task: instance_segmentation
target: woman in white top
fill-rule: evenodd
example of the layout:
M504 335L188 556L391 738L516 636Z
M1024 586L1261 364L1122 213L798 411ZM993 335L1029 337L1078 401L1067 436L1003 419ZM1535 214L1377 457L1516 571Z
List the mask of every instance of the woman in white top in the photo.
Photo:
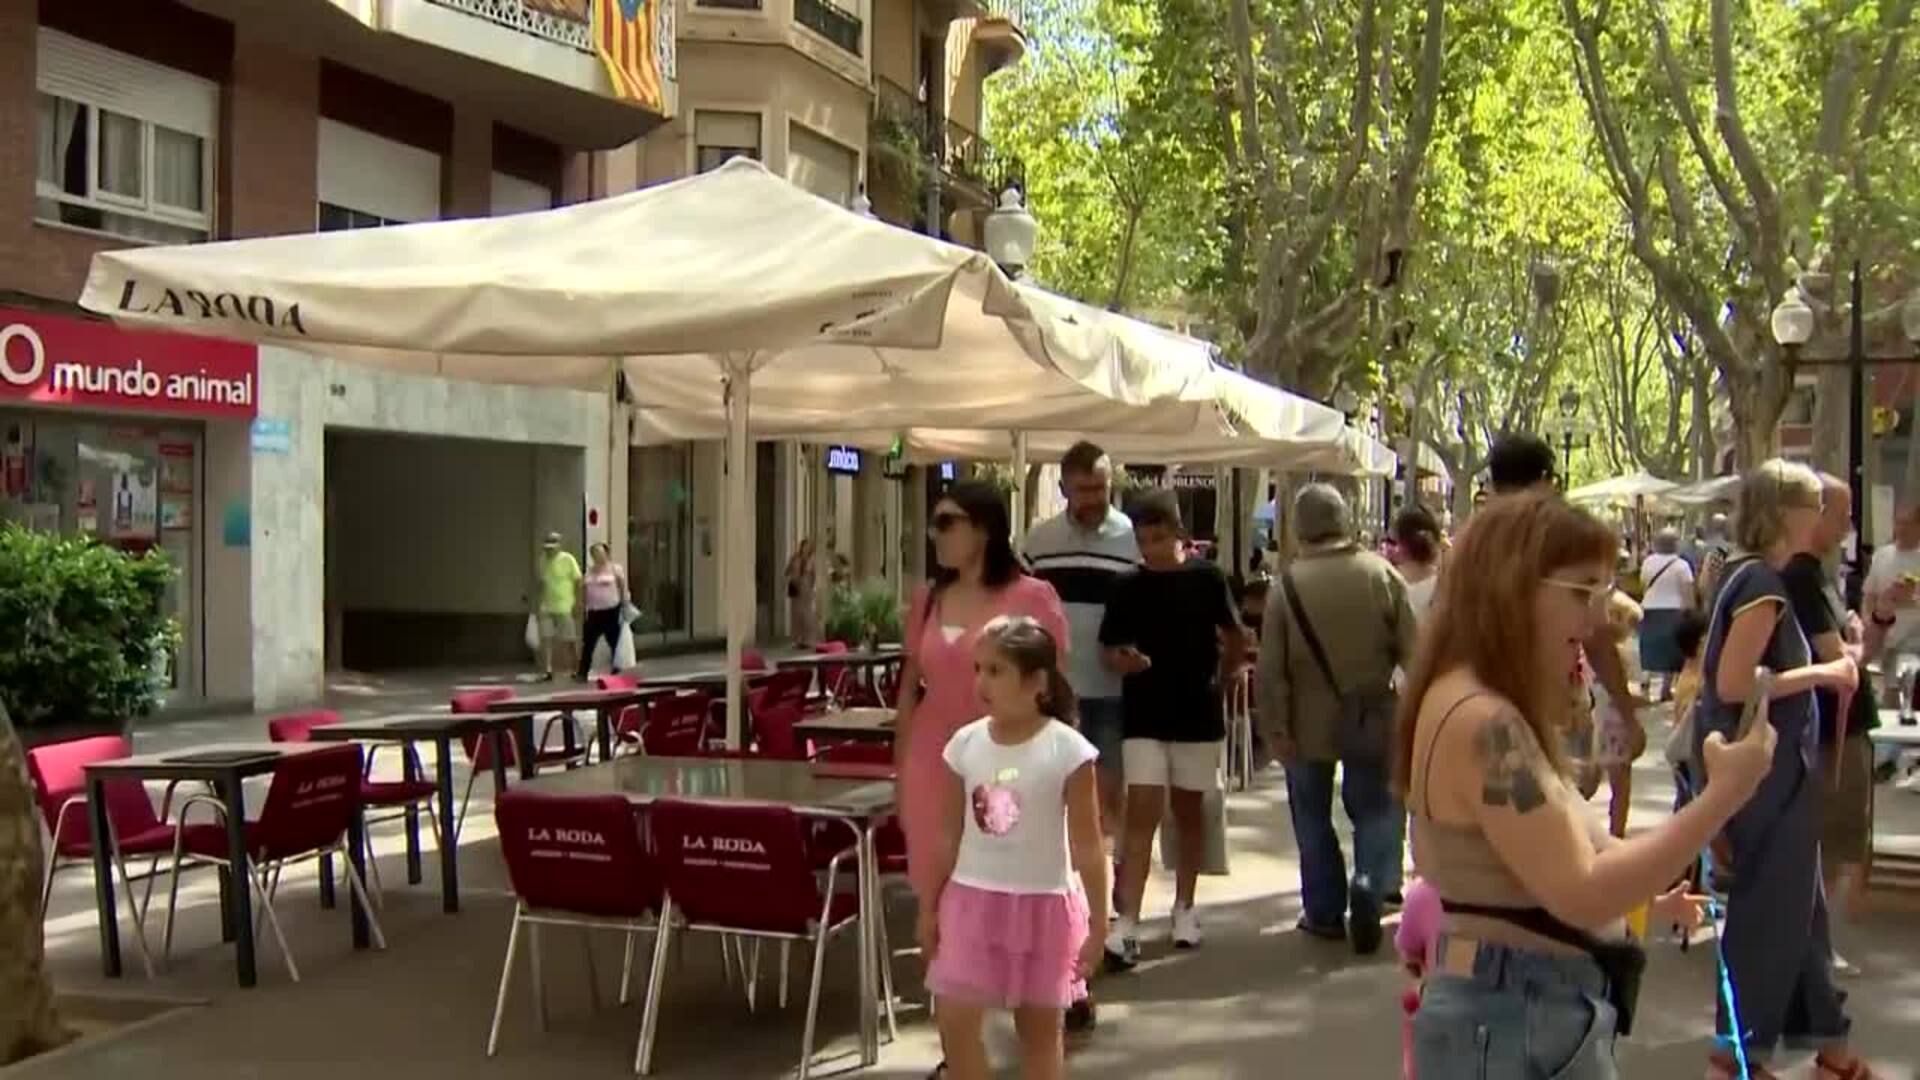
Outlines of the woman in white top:
M1686 663L1676 644L1675 635L1683 613L1693 608L1695 576L1692 568L1679 553L1680 536L1673 528L1663 528L1654 537L1653 552L1646 557L1639 570L1643 593L1640 605L1644 614L1639 633L1641 667L1644 675L1661 675L1661 701L1670 700L1674 677Z
M619 673L618 649L622 625L621 613L628 603L630 594L627 576L623 567L611 560L609 546L604 542L595 542L589 548L590 564L582 578L581 585L585 615L578 678L583 682L588 679L595 646L602 637L606 641L612 672Z
M1439 577L1441 550L1441 532L1438 522L1424 506L1412 505L1402 509L1393 521L1392 537L1399 554L1398 568L1407 585L1407 599L1416 619L1423 623Z

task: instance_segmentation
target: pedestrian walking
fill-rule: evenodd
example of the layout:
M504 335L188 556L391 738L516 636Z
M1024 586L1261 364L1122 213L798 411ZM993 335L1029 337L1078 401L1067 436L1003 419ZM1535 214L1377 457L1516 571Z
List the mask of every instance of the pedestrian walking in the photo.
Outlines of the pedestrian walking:
M1131 969L1139 959L1138 923L1152 860L1153 842L1164 812L1171 807L1177 851L1171 937L1176 948L1198 947L1203 934L1194 905L1198 874L1206 856L1206 797L1219 790L1219 768L1225 740L1222 688L1228 676L1243 667L1246 641L1224 572L1210 561L1187 558L1178 503L1170 490L1154 490L1130 508L1143 566L1118 583L1098 634L1109 667L1123 676L1125 820L1118 874L1116 917L1105 942L1108 969Z
M1775 734L1764 724L1732 743L1716 733L1703 747L1708 780L1702 795L1669 820L1625 840L1611 841L1567 782L1563 739L1567 673L1602 617L1613 579L1618 540L1604 525L1552 493L1534 492L1491 499L1454 548L1409 678L1398 719L1393 756L1395 784L1411 811L1415 866L1439 894L1444 918L1413 1025L1414 1072L1428 1080L1469 1075L1495 1080L1612 1080L1616 1028L1629 1029L1644 951L1626 935L1626 915L1646 906L1665 923L1697 924L1699 903L1671 884L1760 784L1773 754Z
M1821 662L1849 656L1858 664L1859 682L1852 695L1841 696L1827 690L1816 690L1819 747L1820 858L1830 916L1835 923L1844 923L1852 905L1862 899L1871 840L1873 747L1868 733L1878 726L1876 695L1865 664L1875 658L1882 634L1866 634L1858 614L1849 612L1827 560L1835 559L1851 528L1851 493L1845 480L1822 473L1823 511L1811 551L1793 555L1782 572L1794 615ZM1833 956L1835 970L1843 975L1857 971L1836 949Z
M552 681L557 672L573 672L580 661L576 654L579 648L580 630L577 618L583 572L573 554L562 549L562 541L559 532L549 532L545 537L536 567L536 578L538 627L545 663L543 680Z
M982 1034L987 1009L1011 1009L1020 1043L1021 1077L1051 1080L1064 1074L1063 1013L1077 998L1099 955L1100 941L1090 927L1106 923L1107 864L1101 836L1093 744L1073 728L1074 700L1053 636L1029 616L1000 616L983 626L974 645L975 685L988 714L961 727L941 750L946 772L938 787L939 831L930 853L932 892L919 911L918 936L926 957L949 1078L985 1080L991 1072Z
M1394 544L1399 557L1396 566L1407 586L1408 603L1417 621L1423 620L1431 602L1440 570L1442 535L1438 522L1424 506L1414 505L1403 508L1394 518L1392 533Z
M1783 572L1795 555L1816 549L1822 527L1822 483L1806 466L1774 459L1743 478L1736 501L1735 540L1743 554L1727 563L1710 622L1704 660L1705 676L1695 739L1735 731L1759 665L1774 672L1770 720L1779 744L1756 794L1726 825L1732 877L1721 947L1738 1002L1737 1028L1723 996L1717 1007L1716 1030L1723 1040L1741 1039L1753 1078L1773 1078L1767 1065L1780 1043L1820 1048L1817 1063L1822 1080L1865 1080L1874 1074L1848 1046L1849 1020L1833 981L1829 914L1820 881L1818 748L1814 690L1829 689L1844 701L1858 686L1856 662L1846 655L1819 662L1794 611ZM1710 1055L1710 1077L1739 1077L1739 1062L1722 1048ZM1709 793L1715 777L1708 761Z
M1674 631L1684 613L1694 606L1696 594L1695 574L1692 567L1679 552L1680 539L1677 531L1667 527L1658 532L1653 539L1653 552L1646 557L1639 569L1642 591L1639 603L1643 613L1639 631L1639 660L1643 674L1649 678L1657 674L1662 678L1658 701L1671 700L1673 681L1684 661L1675 644Z
M810 646L818 640L820 632L817 608L817 572L814 540L810 537L802 539L789 559L785 569L786 592L789 602L790 635L797 646Z
M589 565L580 582L580 599L585 615L577 676L582 683L588 679L596 645L602 641L606 642L611 672L621 671L620 646L622 634L626 632L623 614L631 605L630 589L625 568L612 560L610 546L601 540L589 545Z
M1299 851L1302 906L1298 929L1318 938L1351 941L1357 953L1370 954L1379 948L1384 905L1401 891L1404 811L1391 792L1387 764L1396 699L1394 673L1411 661L1417 630L1403 579L1388 562L1353 542L1349 505L1334 487L1311 483L1296 495L1293 519L1302 553L1282 574L1267 608L1257 679L1261 701L1260 718L1271 747L1285 769L1291 821ZM1354 831L1354 872L1350 880L1332 817L1336 765L1339 769L1341 800Z
M901 822L907 846L909 879L922 910L936 909L941 883L940 846L947 827L945 797L951 771L942 755L952 735L987 712L975 682L975 646L986 624L1003 615L1025 615L1036 619L1057 644L1070 640L1060 600L1050 585L1025 574L1011 544L1008 506L1000 491L983 481L956 482L943 493L931 516L929 529L937 567L930 582L917 588L910 600L895 726L895 754Z
M1099 750L1095 770L1100 798L1100 822L1112 843L1122 830L1124 818L1123 723L1120 675L1106 668L1099 640L1100 627L1117 583L1140 564L1132 521L1112 504L1112 462L1104 450L1093 442L1081 441L1068 448L1060 463L1062 492L1067 504L1063 512L1034 526L1024 539L1023 558L1031 573L1052 586L1062 602L1071 637L1064 669L1078 701L1078 730ZM1084 997L1067 1011L1067 1031L1080 1034L1094 1027L1096 1015L1092 997Z

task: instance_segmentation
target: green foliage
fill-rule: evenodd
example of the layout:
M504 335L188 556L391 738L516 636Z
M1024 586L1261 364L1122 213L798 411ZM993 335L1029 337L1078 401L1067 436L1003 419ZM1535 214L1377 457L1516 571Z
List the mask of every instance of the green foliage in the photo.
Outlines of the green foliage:
M823 639L857 644L900 641L903 631L899 600L892 586L884 580L873 579L854 586L838 586L829 595L822 624Z
M55 535L0 525L0 697L15 721L24 725L55 723L116 723L150 713L157 704L156 667L175 645L179 631L163 613L164 594L175 573L164 555L156 550L138 558L86 538Z

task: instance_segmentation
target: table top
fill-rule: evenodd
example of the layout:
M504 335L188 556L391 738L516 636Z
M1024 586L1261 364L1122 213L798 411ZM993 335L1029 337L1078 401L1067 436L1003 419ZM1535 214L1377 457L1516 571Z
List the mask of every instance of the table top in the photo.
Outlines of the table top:
M887 708L863 707L827 712L801 720L794 725L796 731L805 734L871 735L892 736L896 714L895 710Z
M809 762L765 759L675 757L638 755L618 758L609 763L570 770L549 772L521 782L517 788L561 795L621 794L640 806L664 798L765 805L783 805L811 813L866 818L890 812L896 804L895 784L890 780L859 776L833 775L835 767Z
M1897 709L1886 709L1880 711L1880 726L1868 732L1868 736L1874 743L1885 746L1908 747L1920 750L1920 725L1900 725Z
M777 661L777 668L807 668L841 666L874 666L901 662L905 655L897 650L867 651L863 650L834 654L814 654L793 657Z
M531 709L522 708L516 711L489 710L485 713L408 713L369 718L344 719L335 724L319 726L311 730L310 737L317 741L346 741L360 739L377 739L406 740L458 733L504 725L532 715Z
M644 685L638 687L619 689L582 688L516 697L488 703L486 707L488 712L510 712L534 709L590 708L609 707L635 704L670 692L674 688L661 685Z
M327 748L323 743L277 743L266 741L235 741L211 744L150 754L143 754L87 764L84 768L89 775L159 779L192 779L259 775L272 772L283 758ZM233 760L223 761L209 760L209 755L233 755Z
M729 674L724 668L660 676L645 677L641 681L642 687L655 689L689 687L724 686ZM772 671L744 672L743 682L748 685L767 679L773 675Z

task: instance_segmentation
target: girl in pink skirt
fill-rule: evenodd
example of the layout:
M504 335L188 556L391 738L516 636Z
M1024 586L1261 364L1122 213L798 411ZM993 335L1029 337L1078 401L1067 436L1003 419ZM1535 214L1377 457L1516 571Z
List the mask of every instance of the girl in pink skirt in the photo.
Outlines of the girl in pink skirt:
M922 905L917 933L929 962L927 983L934 994L948 1077L958 1080L986 1080L990 1073L983 1033L985 1010L1012 1009L1021 1047L1021 1075L1029 1080L1061 1077L1064 1069L1062 1018L1101 954L1102 940L1089 925L1106 925L1108 886L1093 767L1096 748L1071 725L1075 710L1054 637L1030 616L1001 616L983 626L974 650L977 689L989 715L963 726L944 746L946 773L940 799L943 826L932 846L932 891Z

